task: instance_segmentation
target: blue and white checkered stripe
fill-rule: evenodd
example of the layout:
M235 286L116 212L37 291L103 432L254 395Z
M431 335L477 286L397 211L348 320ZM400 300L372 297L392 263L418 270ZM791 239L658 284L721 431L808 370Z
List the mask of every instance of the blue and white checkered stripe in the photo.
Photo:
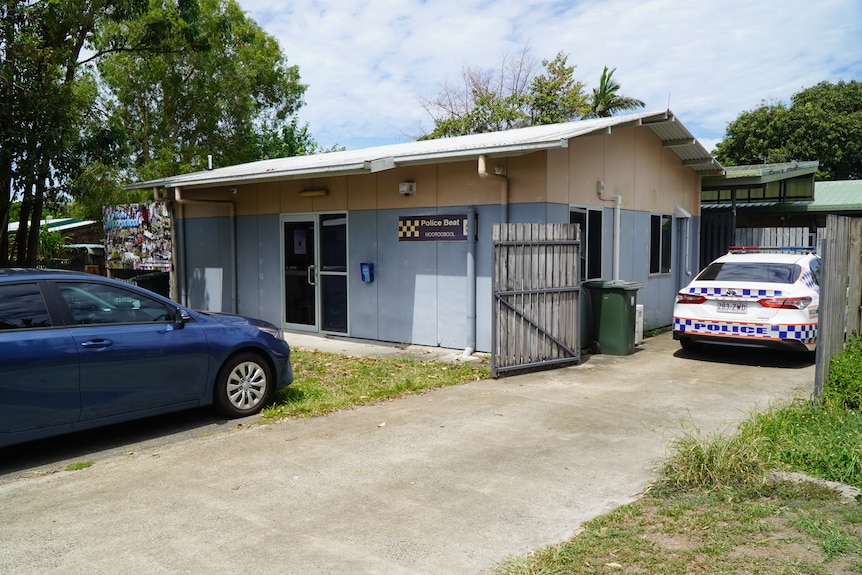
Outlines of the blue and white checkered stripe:
M788 340L797 340L807 344L816 342L818 327L816 323L810 324L786 324L774 325L755 323L718 322L684 318L674 317L673 331L695 334L747 338L754 338Z
M799 280L801 282L809 288L815 291L820 292L819 287L814 280L813 274L807 269L802 275Z
M683 293L687 293L712 297L731 297L737 299L747 298L750 299L757 299L767 297L781 297L783 292L780 290L756 289L741 289L731 288L735 293L732 297L726 294L728 288L722 287L692 287L682 290Z

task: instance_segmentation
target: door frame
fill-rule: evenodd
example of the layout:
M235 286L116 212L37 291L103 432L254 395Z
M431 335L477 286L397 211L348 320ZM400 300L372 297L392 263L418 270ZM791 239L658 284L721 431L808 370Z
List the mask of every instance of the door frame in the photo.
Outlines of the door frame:
M281 310L281 324L283 329L348 336L350 331L349 320L350 315L349 310L349 232L345 240L345 244L347 264L344 272L321 271L321 255L322 243L321 216L334 215L342 215L345 219L345 228L349 229L349 219L347 211L337 210L333 211L290 213L280 214L279 223L280 248L281 290L280 302ZM315 284L314 289L314 312L315 324L288 323L286 302L287 288L285 277L285 239L284 234L285 224L290 222L312 222L314 229L314 250L313 259ZM345 299L346 311L348 322L345 332L322 329L323 305L321 273L325 275L343 275L346 279L346 290Z

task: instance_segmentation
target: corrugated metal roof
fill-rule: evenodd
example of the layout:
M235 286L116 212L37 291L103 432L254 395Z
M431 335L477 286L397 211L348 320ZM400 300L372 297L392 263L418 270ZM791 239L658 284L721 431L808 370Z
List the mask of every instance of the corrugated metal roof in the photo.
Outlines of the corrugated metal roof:
M809 201L773 202L737 202L737 209L766 208L772 208L790 212L862 212L862 180L849 180L845 181L816 181L814 188L814 199ZM703 203L701 207L705 210L728 210L732 208L732 203Z
M576 122L545 125L503 131L405 143L312 155L273 159L180 175L127 185L126 189L169 188L179 187L190 188L333 175L347 175L372 173L404 166L456 161L476 158L480 155L491 157L502 157L520 155L537 150L567 147L570 138L605 132L617 127L636 125L647 125L694 171L700 173L715 173L723 168L676 118L669 110L586 120Z
M49 231L56 232L72 230L90 226L97 222L90 220L81 220L73 218L56 218L58 219L42 220L40 222L40 227L47 225ZM8 228L9 232L16 232L19 227L19 222L10 222Z

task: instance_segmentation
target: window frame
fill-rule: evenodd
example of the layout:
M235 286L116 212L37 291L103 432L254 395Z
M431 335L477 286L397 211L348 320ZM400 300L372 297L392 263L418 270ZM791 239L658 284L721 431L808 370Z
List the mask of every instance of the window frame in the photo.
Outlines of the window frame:
M602 275L603 255L603 244L602 237L604 222L604 209L591 206L569 206L569 224L581 223L575 220L574 214L579 214L585 223L582 227L581 232L579 280L600 279Z
M673 271L673 264L672 260L674 236L674 214L662 213L650 214L649 236L649 275L670 275Z

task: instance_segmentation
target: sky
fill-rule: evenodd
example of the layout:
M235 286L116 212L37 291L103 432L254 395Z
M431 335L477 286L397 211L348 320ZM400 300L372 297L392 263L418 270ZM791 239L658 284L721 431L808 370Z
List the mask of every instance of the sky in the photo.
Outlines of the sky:
M302 82L308 86L299 116L319 144L350 149L411 141L433 129L433 120L421 102L436 98L444 84L458 85L464 68L499 70L506 59L518 58L525 48L538 64L563 52L575 67L574 78L585 83L588 92L597 86L603 67L614 68L621 94L645 101L644 111L670 110L709 151L724 137L728 123L765 102L790 104L791 95L822 81L862 80L862 0L567 0L237 0L248 16L279 41L289 65L298 65Z

